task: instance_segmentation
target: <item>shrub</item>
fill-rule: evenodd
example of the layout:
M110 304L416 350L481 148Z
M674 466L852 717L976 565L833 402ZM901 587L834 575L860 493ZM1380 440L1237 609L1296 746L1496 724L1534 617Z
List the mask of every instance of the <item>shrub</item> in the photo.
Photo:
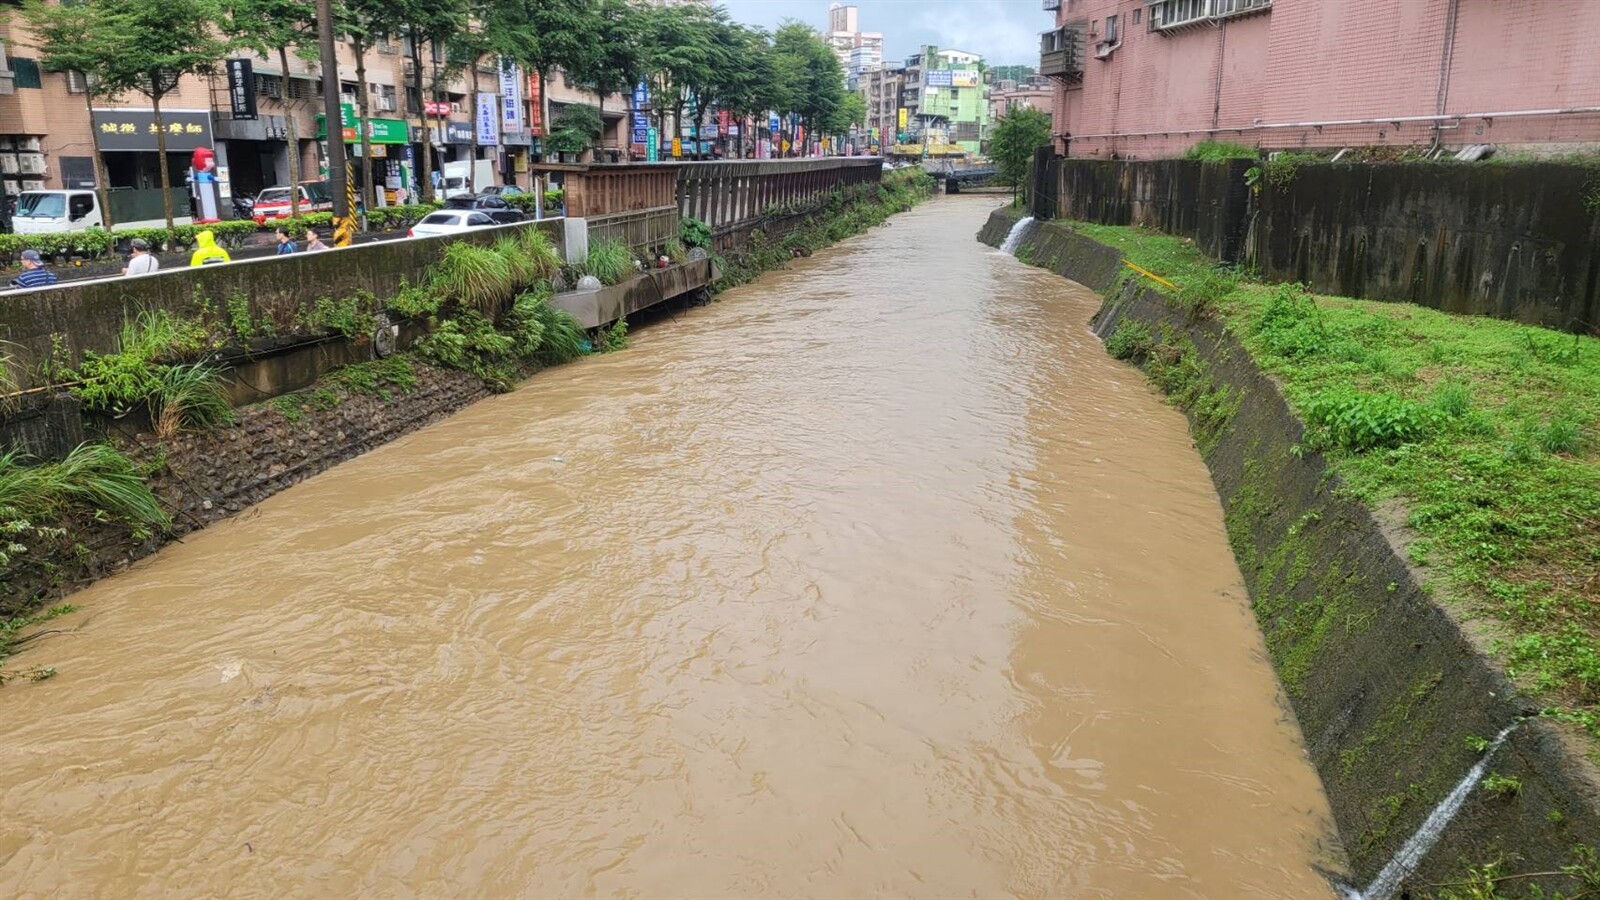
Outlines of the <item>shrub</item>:
M431 286L413 285L403 281L398 291L385 304L386 308L407 318L430 317L436 314L443 302L443 298Z
M541 347L544 335L544 320L540 309L547 305L547 295L542 292L525 292L516 297L511 308L502 319L501 328L512 340L512 352L520 358L530 360L536 357Z
M492 248L477 246L467 241L455 241L446 245L442 259L431 268L430 286L441 295L460 304L463 308L476 310L486 315L494 312L513 295L513 274L510 263Z
M612 239L603 239L592 244L583 267L585 274L592 275L606 285L617 285L633 276L636 271L633 258L628 247L620 242Z
M627 343L628 324L625 316L619 318L610 325L601 329L598 348L600 352L611 352L626 349Z
M702 220L692 217L683 219L680 223L680 229L679 238L683 245L690 248L700 248L709 249L711 245L712 233L709 225Z
M1189 279L1180 290L1177 300L1192 318L1201 319L1214 317L1220 310L1221 302L1238 287L1238 278L1231 273L1215 269L1209 269L1200 273L1197 277Z
M1117 329L1105 342L1105 350L1115 358L1138 363L1146 359L1154 346L1155 340L1149 328L1141 321L1128 321L1120 324Z
M1318 394L1310 399L1304 407L1308 425L1316 429L1327 445L1355 451L1394 446L1417 441L1424 437L1431 423L1431 417L1421 405L1391 393L1364 393L1345 388L1334 388Z
M10 510L4 515L26 518L54 518L78 509L86 509L138 524L164 526L171 521L132 463L109 444L87 443L77 447L61 462L28 466L21 455L12 450L0 455L0 510Z
M511 361L514 343L512 338L497 331L486 317L474 310L465 310L457 317L443 321L431 332L416 342L415 349L427 359L435 364L475 375L499 390L508 390L514 378Z
M1276 287L1252 328L1261 338L1267 350L1277 355L1291 358L1309 355L1326 351L1330 343L1330 336L1321 309L1302 285L1284 284Z
M568 362L590 352L590 345L581 326L567 311L555 308L546 302L539 304L535 312L541 324L542 332L537 358L546 365L554 365Z
M359 290L356 294L338 299L326 297L318 298L312 308L302 315L302 324L311 330L330 331L338 333L350 341L362 343L370 339L378 324L377 310L379 302L371 293Z
M1552 454L1577 454L1583 447L1583 430L1581 424L1574 419L1562 417L1548 422L1539 430L1538 443L1545 452Z
M157 377L158 387L147 401L157 437L169 440L185 428L205 428L232 423L234 419L233 409L222 387L220 373L216 368L200 363L165 367Z

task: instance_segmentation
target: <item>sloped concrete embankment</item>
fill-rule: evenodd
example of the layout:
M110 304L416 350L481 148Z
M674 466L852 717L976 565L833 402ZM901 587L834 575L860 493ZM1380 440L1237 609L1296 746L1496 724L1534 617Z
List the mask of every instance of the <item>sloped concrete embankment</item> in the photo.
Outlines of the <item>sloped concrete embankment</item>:
M1272 379L1260 372L1237 339L1216 320L1193 321L1159 292L1127 278L1119 253L1054 222L1033 228L1018 256L1111 296L1096 317L1096 330L1104 339L1128 322L1141 322L1160 338L1159 351L1191 373L1173 398L1182 401L1226 511L1228 534L1273 660L1329 797L1358 882L1364 885L1377 874L1478 760L1473 739L1489 739L1535 709L1446 608L1432 598L1377 514L1341 493L1339 481L1320 454L1302 449L1303 428ZM1435 893L1431 886L1458 880L1468 867L1503 860L1505 873L1554 872L1572 860L1573 847L1600 841L1600 796L1593 769L1567 735L1550 721L1531 717L1518 726L1488 764L1488 770L1520 781L1515 794L1475 790L1409 881L1415 897ZM1502 882L1505 897L1524 897L1533 886L1571 891L1575 882L1560 875ZM996 247L1023 213L1000 209L979 235Z

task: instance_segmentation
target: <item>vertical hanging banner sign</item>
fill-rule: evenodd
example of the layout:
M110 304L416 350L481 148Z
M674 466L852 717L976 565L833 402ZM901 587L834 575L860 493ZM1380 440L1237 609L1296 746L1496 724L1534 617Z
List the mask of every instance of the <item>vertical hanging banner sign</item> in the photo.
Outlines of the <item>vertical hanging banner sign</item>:
M231 115L234 120L254 120L258 118L257 99L253 77L253 62L248 59L228 59L226 65Z
M499 127L500 123L497 94L481 92L476 95L477 99L476 113L477 139L479 146L497 146L499 142Z
M537 72L529 72L528 79L529 124L529 130L535 137L543 135L542 106L542 86Z
M516 63L502 56L499 61L501 116L501 124L506 131L520 131L522 123L522 84L520 68Z

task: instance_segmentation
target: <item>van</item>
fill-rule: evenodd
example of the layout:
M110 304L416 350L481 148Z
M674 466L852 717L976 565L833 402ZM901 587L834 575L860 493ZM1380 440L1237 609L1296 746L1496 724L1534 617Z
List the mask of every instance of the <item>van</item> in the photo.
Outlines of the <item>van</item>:
M38 234L86 231L92 228L105 228L105 220L97 194L89 190L31 190L22 192L18 198L12 226L16 234ZM125 221L117 219L115 227L138 228L165 227L164 219ZM193 220L189 215L174 218L174 224L190 224ZM113 203L113 212L118 205Z

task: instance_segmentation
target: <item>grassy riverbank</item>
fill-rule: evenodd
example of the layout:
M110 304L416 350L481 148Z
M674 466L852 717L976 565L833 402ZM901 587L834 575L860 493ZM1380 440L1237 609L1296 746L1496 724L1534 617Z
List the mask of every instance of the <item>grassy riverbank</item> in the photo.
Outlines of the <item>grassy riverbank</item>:
M1175 284L1175 301L1197 316L1217 316L1238 336L1257 364L1279 380L1291 405L1308 425L1306 446L1323 452L1351 492L1398 528L1407 551L1431 591L1457 609L1513 676L1547 706L1546 712L1600 736L1600 340L1486 318L1457 316L1412 305L1313 295L1295 285L1261 285L1215 265L1185 240L1141 229L1078 224L1079 232L1121 250L1132 262Z

